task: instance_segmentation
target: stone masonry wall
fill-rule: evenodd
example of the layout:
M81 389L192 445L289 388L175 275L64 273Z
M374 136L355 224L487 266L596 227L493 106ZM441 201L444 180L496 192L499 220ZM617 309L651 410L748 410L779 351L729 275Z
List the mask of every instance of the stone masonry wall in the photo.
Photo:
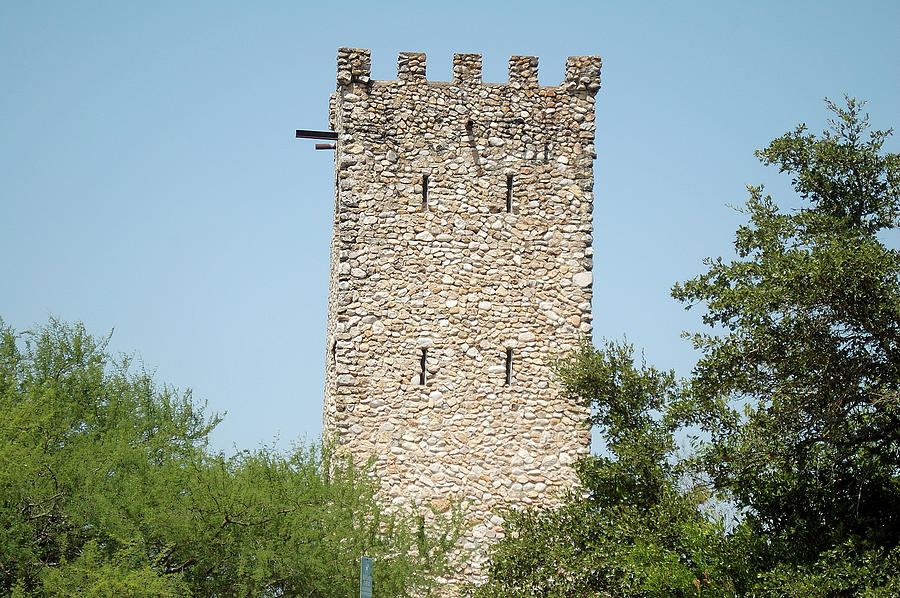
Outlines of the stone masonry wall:
M371 81L369 50L341 48L338 53L337 91L330 100L330 125L338 134L335 155L335 207L328 320L324 430L361 461L374 454L384 496L394 504L414 502L446 510L452 498L466 499L475 526L466 543L477 548L499 536L499 507L554 504L557 493L576 483L571 463L589 452L588 408L560 398L548 364L574 348L591 329L594 96L600 85L600 57L569 57L561 86L539 86L536 57L513 56L509 64L509 84L482 83L480 54L455 54L452 82L427 81L424 53L400 53L396 81ZM478 560L465 574L478 575Z

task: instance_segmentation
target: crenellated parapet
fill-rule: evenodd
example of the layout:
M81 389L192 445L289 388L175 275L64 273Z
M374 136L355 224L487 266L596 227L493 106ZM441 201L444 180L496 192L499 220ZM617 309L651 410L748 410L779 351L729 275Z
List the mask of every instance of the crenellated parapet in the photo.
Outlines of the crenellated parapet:
M534 56L511 56L509 63L509 83L513 85L518 84L524 86L538 86L538 58Z
M453 56L452 83L459 85L511 85L523 87L538 87L538 57L513 55L509 60L509 83L482 83L482 55L477 53L458 53ZM565 78L559 87L567 91L595 93L600 89L602 60L600 56L573 56L566 59ZM371 66L370 51L366 49L340 48L338 52L338 87L371 83ZM428 81L426 74L426 54L422 52L401 52L398 56L397 80L407 84L447 84L439 81Z
M478 84L482 82L482 55L470 53L456 53L453 59L453 82L463 84Z
M370 82L371 68L370 50L366 49L339 48L337 60L337 81L339 86L346 86L355 83L359 83L365 85Z
M398 79L410 83L421 83L426 81L426 57L425 53L417 52L401 52L398 56Z
M595 93L600 87L600 77L602 64L602 60L600 56L574 56L568 58L566 63L565 78L563 85L567 90L584 91L591 93Z

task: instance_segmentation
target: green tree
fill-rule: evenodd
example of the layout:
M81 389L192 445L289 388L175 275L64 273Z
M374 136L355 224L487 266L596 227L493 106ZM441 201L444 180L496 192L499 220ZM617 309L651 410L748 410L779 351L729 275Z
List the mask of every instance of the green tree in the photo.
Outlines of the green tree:
M605 441L609 455L584 459L576 467L581 483L560 507L526 511L511 511L506 514L504 539L492 550L488 582L473 592L477 598L529 596L547 597L736 596L735 584L726 565L723 525L704 510L707 495L683 486L673 435L679 426L668 414L668 409L681 391L672 372L662 372L645 364L635 365L632 346L607 342L600 350L585 344L580 351L556 364L564 395L593 406L592 422Z
M709 331L691 337L702 355L691 378L683 383L646 365L635 367L630 348L608 344L598 351L588 346L559 364L563 392L594 407L592 421L605 440L610 455L587 459L577 466L582 485L560 508L508 513L505 538L493 552L487 584L475 591L475 596L701 596L886 597L900 594L900 252L884 242L900 223L900 156L882 151L891 131L870 131L860 103L848 97L846 109L827 102L835 116L828 131L817 137L801 126L756 153L763 162L790 174L803 206L784 211L761 187L752 187L745 209L750 221L736 232L735 260L707 260L708 272L673 288L673 295L689 307L702 306ZM674 450L673 435L685 426L700 430L694 453L682 461ZM735 509L737 519L729 528L713 516L709 505Z
M380 596L427 596L435 589L434 578L442 573L462 528L459 510L452 511L449 517L434 517L429 524L411 512L387 512L380 503L376 491L379 485L369 466L356 467L351 461L336 459L312 446L297 446L288 456L269 449L246 451L228 459L220 455L209 459L205 468L192 466L197 482L188 510L197 513L200 524L191 531L201 547L188 544L178 560L191 563L184 576L195 594L249 596L274 595L353 598L358 593L359 557L364 554L375 558L374 583Z
M164 576L166 564L156 558L167 543L177 516L168 509L184 489L179 463L201 458L207 433L217 421L205 419L187 394L180 395L168 387L158 387L146 372L130 373L130 359L112 361L105 351L106 341L94 339L79 325L71 327L53 320L47 326L19 337L0 322L0 575L0 593L16 585L23 591L38 590L49 575L60 588L59 571L77 572L83 564L101 559L124 576L151 568Z
M886 234L897 229L900 205L900 156L882 151L891 131L870 131L862 103L848 97L846 108L827 102L834 115L830 129L816 137L802 125L756 153L761 161L791 175L793 186L803 203L799 209L784 210L760 187L751 187L745 211L750 222L737 230L735 242L736 260L707 260L708 272L675 287L672 294L688 307L703 306L703 319L714 331L692 337L702 354L690 385L690 399L680 411L709 435L699 448L698 461L712 483L742 510L747 528L764 539L757 557L763 595L857 595L898 581L875 580L897 562L900 537L900 252L885 245ZM862 575L840 577L836 560L864 571ZM817 592L783 590L791 585L820 588Z
M460 531L459 517L433 518L429 526L411 513L386 513L378 502L372 469L333 459L315 447L300 445L287 454L265 448L228 457L209 451L206 437L219 418L206 418L189 395L158 384L127 357L112 359L106 348L107 341L94 339L79 325L70 326L56 321L20 336L0 321L0 594L22 596L177 596L190 595L351 597L356 590L361 553L376 558L375 580L380 596L428 595Z

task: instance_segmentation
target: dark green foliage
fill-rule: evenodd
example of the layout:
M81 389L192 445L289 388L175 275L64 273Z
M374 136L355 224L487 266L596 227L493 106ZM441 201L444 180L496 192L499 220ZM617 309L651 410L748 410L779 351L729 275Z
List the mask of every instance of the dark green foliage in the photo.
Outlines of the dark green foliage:
M506 536L492 552L489 582L474 592L476 597L523 596L556 597L695 596L735 596L734 582L726 568L723 525L710 519L701 508L707 496L702 492L680 490L681 473L675 463L674 422L664 414L679 389L672 372L661 372L645 364L635 366L630 346L608 342L600 351L585 344L579 352L557 364L564 394L594 406L592 421L606 441L609 455L584 460L576 466L583 488L572 492L560 508L506 513Z
M375 581L380 596L426 595L457 535L458 521L438 519L426 530L416 520L383 512L375 498L376 483L368 469L333 460L311 447L300 447L286 455L266 448L228 458L207 450L207 435L218 419L206 419L187 394L156 384L148 373L134 370L128 358L112 359L104 343L88 335L82 327L51 321L46 327L18 336L0 321L0 594L47 596L158 596L211 595L232 596L296 595L328 597L353 596L357 590L359 556L366 553L376 559Z
M584 493L573 492L560 508L508 514L506 537L493 552L489 581L475 596L627 596L884 597L900 595L900 251L885 243L900 225L900 155L882 152L891 131L869 131L861 103L848 98L846 109L827 102L835 117L830 130L817 137L801 126L756 153L762 161L790 174L802 206L785 211L760 188L752 187L745 211L749 221L736 232L734 261L707 260L708 272L673 288L673 295L688 307L701 306L711 331L691 337L701 356L692 378L682 382L646 366L634 367L630 351L620 346L586 347L559 366L564 392L593 405L593 421L606 441L610 456L592 458L578 465ZM680 459L674 450L673 433L685 425L697 436L693 453ZM710 505L733 514L731 527L710 516Z
M849 561L894 550L900 540L900 252L885 245L880 235L900 225L900 156L880 151L890 131L869 131L861 104L849 98L846 110L829 103L837 118L821 138L808 133L803 125L757 153L761 160L792 174L793 186L807 204L794 212L784 212L759 188L753 188L746 208L750 222L738 230L735 243L737 259L709 261L707 273L674 288L674 296L688 305L704 305L704 321L723 333L694 335L693 340L702 353L691 386L691 402L685 412L711 436L701 447L698 460L717 488L727 492L746 513L746 523L767 539L767 560L811 570L833 560L839 545Z
M886 549L858 539L844 542L822 552L813 563L798 564L787 558L760 568L757 582L749 595L756 597L791 598L895 598L900 595L900 548Z

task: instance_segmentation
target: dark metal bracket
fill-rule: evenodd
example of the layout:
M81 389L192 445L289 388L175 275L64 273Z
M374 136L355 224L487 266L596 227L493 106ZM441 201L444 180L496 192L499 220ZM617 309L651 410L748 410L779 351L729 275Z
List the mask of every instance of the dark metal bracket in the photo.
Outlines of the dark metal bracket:
M301 139L311 139L336 141L338 137L337 133L333 131L324 131L306 130L298 129L296 132L296 138ZM333 143L315 143L315 149L320 150L334 150L336 145Z

